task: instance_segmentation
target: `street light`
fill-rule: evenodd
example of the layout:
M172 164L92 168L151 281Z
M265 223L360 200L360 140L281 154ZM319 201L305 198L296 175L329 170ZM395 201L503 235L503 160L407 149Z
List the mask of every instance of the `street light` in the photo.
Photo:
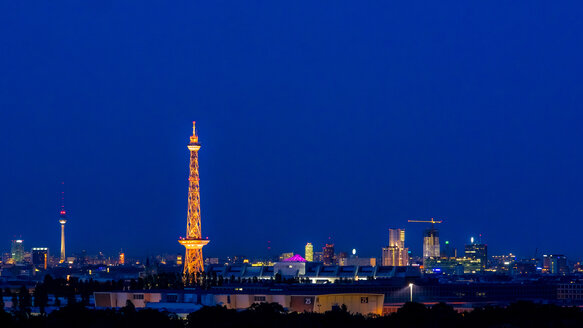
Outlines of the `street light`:
M414 284L412 283L409 284L410 292L410 302L413 302L413 288Z

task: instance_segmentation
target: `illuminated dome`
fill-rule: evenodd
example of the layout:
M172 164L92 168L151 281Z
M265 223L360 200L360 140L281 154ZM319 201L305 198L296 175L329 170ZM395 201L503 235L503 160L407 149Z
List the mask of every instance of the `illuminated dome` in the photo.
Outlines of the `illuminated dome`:
M298 254L295 255L287 259L282 260L285 262L307 262L307 260L303 258L303 257Z

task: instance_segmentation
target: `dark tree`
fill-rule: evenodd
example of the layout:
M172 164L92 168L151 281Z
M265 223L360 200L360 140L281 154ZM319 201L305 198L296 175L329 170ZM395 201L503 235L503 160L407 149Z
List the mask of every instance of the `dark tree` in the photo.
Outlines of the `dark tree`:
M44 315L45 313L45 309L48 304L48 293L47 288L44 284L40 284L38 285L37 285L33 294L34 296L34 300L35 306L40 308L39 309L40 313Z
M0 287L0 312L4 312L4 309L5 305L3 297L4 297L2 289Z

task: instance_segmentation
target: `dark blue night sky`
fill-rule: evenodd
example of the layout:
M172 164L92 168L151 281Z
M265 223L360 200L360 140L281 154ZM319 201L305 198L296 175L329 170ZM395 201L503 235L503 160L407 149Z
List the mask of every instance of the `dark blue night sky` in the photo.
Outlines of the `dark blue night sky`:
M0 250L8 250L13 236L22 235L27 247L50 246L53 255L58 253L59 234L58 213L60 181L66 181L68 252L116 252L123 248L130 257L183 250L176 240L186 232L188 141L192 121L196 119L202 148L200 152L203 234L211 239L205 256L222 256L232 254L265 255L266 242L271 239L274 251L302 251L307 241L319 248L331 235L339 250L358 249L361 255L380 256L380 248L387 243L389 227L407 228L407 245L420 254L423 224L406 224L406 219L442 218L441 236L460 248L471 237L482 233L492 255L513 252L528 258L536 253L564 253L573 258L583 257L579 242L583 227L583 105L583 5L536 1L488 4L431 2L401 5L388 2L283 2L213 1L133 2L105 1L44 3L0 2Z

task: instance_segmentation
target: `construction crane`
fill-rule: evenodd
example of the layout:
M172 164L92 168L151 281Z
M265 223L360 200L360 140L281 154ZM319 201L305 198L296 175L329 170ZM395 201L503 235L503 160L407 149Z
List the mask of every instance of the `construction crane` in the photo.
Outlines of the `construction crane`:
M408 220L408 222L413 223L431 223L431 229L427 230L424 234L423 249L423 258L438 257L440 256L439 236L438 232L435 228L434 224L444 222L441 220L436 221L433 217L429 220Z
M443 221L441 220L434 220L434 218L429 219L431 220L408 220L409 223L431 223L432 225L436 223L443 223Z

